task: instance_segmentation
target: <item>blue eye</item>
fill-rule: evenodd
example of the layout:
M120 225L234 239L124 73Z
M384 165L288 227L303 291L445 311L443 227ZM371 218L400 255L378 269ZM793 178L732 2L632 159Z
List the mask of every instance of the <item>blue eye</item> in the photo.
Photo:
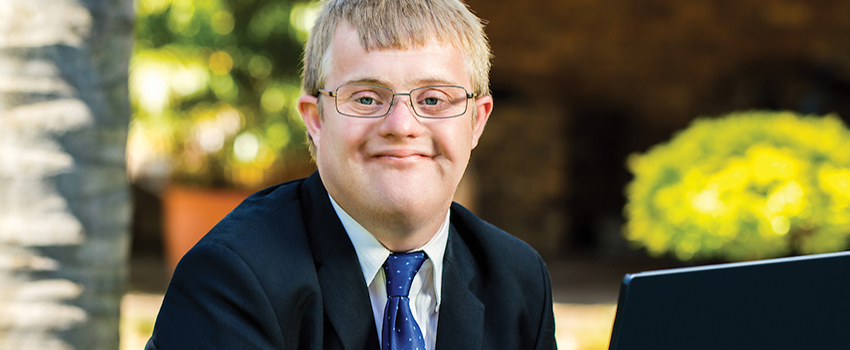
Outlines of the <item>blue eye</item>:
M440 101L438 98L431 97L423 99L424 104L434 106L432 105L437 105Z
M371 105L375 103L374 99L371 97L360 97L356 100L361 104L366 105Z

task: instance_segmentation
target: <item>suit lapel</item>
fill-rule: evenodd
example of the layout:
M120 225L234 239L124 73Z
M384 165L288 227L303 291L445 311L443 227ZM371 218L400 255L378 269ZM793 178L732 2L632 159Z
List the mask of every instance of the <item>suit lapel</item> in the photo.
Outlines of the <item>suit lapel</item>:
M345 349L378 349L377 333L372 313L370 298L355 251L328 198L327 193L317 173L314 173L302 186L302 205L319 281L322 292L325 314L336 332Z
M471 253L459 235L454 226L452 225L446 251L443 268L442 297L439 316L436 345L436 350L459 349L480 349L483 337L484 305L473 292L470 288L475 275L475 263Z
M319 282L322 290L325 313L339 337L345 349L361 349L372 348L377 349L377 333L373 317L370 300L354 250L349 241L347 249L335 249L318 271ZM366 346L370 343L374 343L373 347Z

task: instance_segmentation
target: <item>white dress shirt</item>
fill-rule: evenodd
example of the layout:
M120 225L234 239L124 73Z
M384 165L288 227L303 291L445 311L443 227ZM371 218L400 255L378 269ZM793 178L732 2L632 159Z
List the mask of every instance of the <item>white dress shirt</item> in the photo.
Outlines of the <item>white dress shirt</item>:
M445 220L433 238L423 246L414 250L423 250L428 257L414 278L411 287L409 295L413 316L422 331L427 349L435 349L436 334L441 296L442 267L449 231L449 211L447 211ZM382 339L382 321L387 299L385 275L382 266L391 253L370 233L346 213L331 197L330 200L352 243L361 266L365 282L368 287L379 343Z

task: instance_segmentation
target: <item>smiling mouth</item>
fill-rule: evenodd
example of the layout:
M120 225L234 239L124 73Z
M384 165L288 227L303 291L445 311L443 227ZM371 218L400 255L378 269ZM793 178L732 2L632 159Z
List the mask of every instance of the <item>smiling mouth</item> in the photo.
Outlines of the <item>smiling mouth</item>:
M411 154L409 155L376 155L375 158L382 159L397 160L409 160L424 159L428 159L432 157L421 154Z
M395 152L391 151L390 152L378 153L372 157L380 160L397 161L412 161L426 159L430 159L434 157L424 153L399 151Z

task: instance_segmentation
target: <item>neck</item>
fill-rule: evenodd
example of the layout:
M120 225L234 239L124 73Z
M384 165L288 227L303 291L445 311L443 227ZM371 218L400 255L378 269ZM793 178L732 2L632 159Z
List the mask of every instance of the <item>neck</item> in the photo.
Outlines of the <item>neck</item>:
M423 247L427 243L435 236L445 221L448 207L441 210L437 210L434 214L414 220L415 215L370 215L356 210L349 211L342 207L349 215L377 239L385 247L394 253L405 252Z
M445 221L452 201L450 196L445 200L433 201L424 200L414 201L390 201L381 205L370 205L363 203L364 201L346 195L345 191L334 191L330 186L327 191L340 208L372 235L386 248L393 252L404 252L420 248L430 241L436 234Z
M407 225L386 225L386 222L382 225L364 226L381 244L389 250L395 253L411 251L422 247L427 243L435 236L445 220L445 214L438 216L440 217L425 225L419 225L416 227L411 227Z

